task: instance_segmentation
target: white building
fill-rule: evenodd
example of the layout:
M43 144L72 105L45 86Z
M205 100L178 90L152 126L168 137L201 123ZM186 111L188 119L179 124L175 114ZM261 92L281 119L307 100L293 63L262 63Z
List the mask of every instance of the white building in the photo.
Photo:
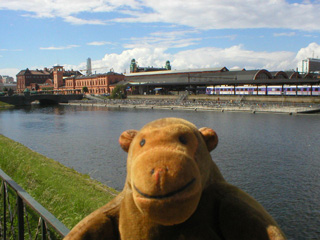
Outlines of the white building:
M305 73L309 73L320 72L320 59L312 58L307 58L309 59L302 60L302 72Z

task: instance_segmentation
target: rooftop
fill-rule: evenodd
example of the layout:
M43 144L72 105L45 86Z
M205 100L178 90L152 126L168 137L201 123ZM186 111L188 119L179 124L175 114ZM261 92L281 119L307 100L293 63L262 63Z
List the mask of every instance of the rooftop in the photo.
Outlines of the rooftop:
M177 74L194 73L214 72L228 71L229 70L225 67L221 67L217 68L205 68L191 69L177 70L173 70L155 71L141 72L125 74L125 76L131 77L135 76L156 75Z

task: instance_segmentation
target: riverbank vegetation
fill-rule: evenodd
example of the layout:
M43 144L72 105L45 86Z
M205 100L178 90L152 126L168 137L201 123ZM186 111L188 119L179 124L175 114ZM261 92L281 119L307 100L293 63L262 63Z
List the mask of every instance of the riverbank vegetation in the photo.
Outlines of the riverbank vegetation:
M9 108L14 107L14 106L0 101L0 109L5 109Z
M87 175L81 174L72 169L68 168L57 162L31 150L19 143L7 138L0 134L0 168L23 188L37 201L42 205L70 229L82 219L96 209L102 206L112 199L118 192L92 179Z
M116 85L116 86L112 92L109 98L112 99L123 99L127 98L126 91L126 86L124 85Z

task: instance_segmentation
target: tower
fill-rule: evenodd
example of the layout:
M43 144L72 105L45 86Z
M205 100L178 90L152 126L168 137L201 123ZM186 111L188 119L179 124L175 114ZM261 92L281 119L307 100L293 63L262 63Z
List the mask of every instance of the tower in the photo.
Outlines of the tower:
M130 73L138 72L137 71L137 65L135 59L133 59L131 60L130 69Z
M169 59L167 62L166 60L166 66L164 67L168 70L171 70L171 67Z
M53 68L53 72L54 88L55 90L59 89L59 87L63 86L63 73L64 71L63 66L54 66Z
M87 61L87 69L86 74L87 76L92 75L92 69L91 62L91 58L88 58Z

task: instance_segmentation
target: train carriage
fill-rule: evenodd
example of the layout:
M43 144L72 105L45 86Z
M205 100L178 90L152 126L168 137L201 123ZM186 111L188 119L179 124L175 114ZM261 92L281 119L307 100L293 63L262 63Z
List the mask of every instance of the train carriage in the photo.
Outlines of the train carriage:
M289 96L320 96L320 85L311 86L309 85L287 85L281 86L283 85L256 86L247 85L239 86L235 86L222 85L220 86L208 86L206 89L206 94L211 95L267 95L282 96L280 95Z
M312 95L315 96L320 96L320 85L316 86L312 86Z

